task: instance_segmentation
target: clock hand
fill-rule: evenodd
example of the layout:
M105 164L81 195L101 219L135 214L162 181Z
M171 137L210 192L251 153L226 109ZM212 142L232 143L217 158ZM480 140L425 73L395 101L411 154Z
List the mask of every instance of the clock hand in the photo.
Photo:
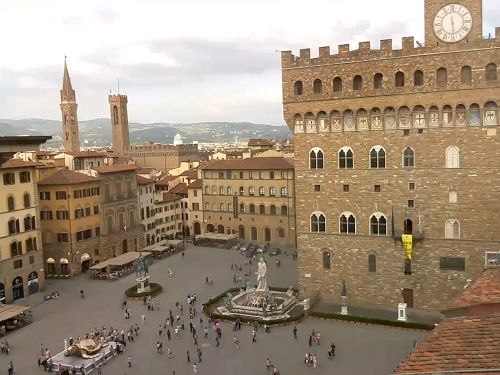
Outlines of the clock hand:
M451 17L451 20L452 34L456 33L455 32L454 18L453 15L449 16Z

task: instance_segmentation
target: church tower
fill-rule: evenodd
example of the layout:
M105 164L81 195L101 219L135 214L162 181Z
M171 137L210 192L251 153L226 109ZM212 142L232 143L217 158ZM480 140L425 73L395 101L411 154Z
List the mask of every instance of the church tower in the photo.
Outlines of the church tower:
M113 146L115 154L124 155L129 148L130 144L129 138L128 117L127 106L128 100L126 95L116 94L118 95L109 95L108 100L110 105L110 109L112 129Z
M64 67L63 86L61 91L60 89L61 101L60 107L62 114L63 136L63 142L64 150L70 152L80 152L80 144L77 114L77 107L75 90L73 90L65 59Z

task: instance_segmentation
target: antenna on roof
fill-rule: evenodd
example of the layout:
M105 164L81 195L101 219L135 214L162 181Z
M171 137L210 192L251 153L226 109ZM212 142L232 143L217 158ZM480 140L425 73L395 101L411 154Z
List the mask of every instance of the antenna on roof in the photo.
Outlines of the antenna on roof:
M423 44L418 41L416 41L416 43L418 46L418 47L422 48L423 46Z
M117 84L118 96L120 93L120 83L118 78L117 80Z

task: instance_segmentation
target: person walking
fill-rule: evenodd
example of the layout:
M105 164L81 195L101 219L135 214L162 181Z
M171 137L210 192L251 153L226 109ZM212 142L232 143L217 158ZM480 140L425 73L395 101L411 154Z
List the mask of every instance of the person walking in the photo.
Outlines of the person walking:
M235 335L233 338L233 342L235 346L236 349L239 350L239 340Z
M309 338L309 347L313 346L312 345L312 335L310 335Z
M197 365L195 362L193 365L193 372L196 374L198 371Z
M168 347L167 352L167 357L170 358L172 357L172 351L170 347Z
M132 366L132 358L130 354L127 356L127 360L128 366L130 369Z
M196 349L198 358L198 362L201 363L202 359L202 352L200 348L199 347Z
M81 299L85 299L84 291L82 290L80 290L80 293Z
M8 375L10 375L14 374L14 369L13 362L11 361L9 361L7 369L8 369Z
M171 338L171 334L170 329L167 329L167 338L170 342Z
M297 331L298 331L296 326L294 326L293 331L293 335L295 340L297 340Z
M187 352L187 362L190 363L190 353L188 349Z
M256 343L257 342L256 337L256 331L254 330L252 330L252 343Z
M204 339L208 339L208 327L205 327L204 330Z

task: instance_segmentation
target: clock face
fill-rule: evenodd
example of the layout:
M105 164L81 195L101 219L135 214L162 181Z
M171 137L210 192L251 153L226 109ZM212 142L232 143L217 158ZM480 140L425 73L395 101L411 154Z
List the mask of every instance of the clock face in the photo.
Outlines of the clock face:
M441 41L449 43L455 43L464 39L469 33L472 27L472 17L470 11L465 6L458 4L448 4L440 9L437 13L434 19L433 26L435 34Z

